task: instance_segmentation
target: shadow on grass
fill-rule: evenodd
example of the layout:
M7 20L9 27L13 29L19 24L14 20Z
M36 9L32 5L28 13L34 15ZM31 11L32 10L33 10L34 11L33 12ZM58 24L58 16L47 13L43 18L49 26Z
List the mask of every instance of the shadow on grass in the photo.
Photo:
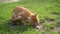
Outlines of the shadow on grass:
M52 12L52 14L59 15L60 15L60 12Z
M10 32L10 33L14 32L18 33L22 32L27 31L32 28L33 28L32 25L29 25L25 26L22 24L17 25L13 25L13 22L10 20L6 20L5 23L0 25L0 31L1 29L0 33L1 31L4 32Z

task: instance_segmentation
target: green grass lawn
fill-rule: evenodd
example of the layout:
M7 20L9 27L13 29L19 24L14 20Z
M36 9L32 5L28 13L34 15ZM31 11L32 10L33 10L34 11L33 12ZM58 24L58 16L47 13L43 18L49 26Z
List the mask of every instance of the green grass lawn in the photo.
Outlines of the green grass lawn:
M60 34L60 28L58 32L58 29L57 31L53 29L56 27L60 27L60 0L22 0L18 2L8 3L0 3L0 34ZM39 16L40 21L41 21L44 26L42 30L39 31L32 27L31 25L25 26L22 25L12 26L11 17L12 17L12 13L13 9L17 6L23 6L27 8L33 12L34 13L36 13L37 12Z

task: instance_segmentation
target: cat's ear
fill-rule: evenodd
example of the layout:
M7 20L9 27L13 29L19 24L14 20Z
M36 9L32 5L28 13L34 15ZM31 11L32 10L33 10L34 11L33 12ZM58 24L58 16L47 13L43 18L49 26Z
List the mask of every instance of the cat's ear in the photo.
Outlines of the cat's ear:
M39 16L37 15L39 14L35 13L35 17Z

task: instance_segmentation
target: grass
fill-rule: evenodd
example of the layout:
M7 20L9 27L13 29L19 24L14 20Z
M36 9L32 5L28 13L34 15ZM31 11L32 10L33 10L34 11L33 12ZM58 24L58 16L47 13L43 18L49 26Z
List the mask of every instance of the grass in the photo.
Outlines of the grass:
M51 29L54 29L54 27L56 27L60 23L60 0L22 0L18 2L13 2L13 3L0 3L0 34L59 34L60 33L60 31L51 31ZM29 10L31 10L33 13L36 13L37 12L39 16L40 21L44 21L43 25L44 24L44 27L43 30L39 31L36 30L35 28L33 28L31 25L28 25L29 26L17 25L17 26L15 26L15 27L11 26L12 25L12 22L11 21L12 12L15 6L23 6L29 9ZM49 23L48 20L46 20L46 19L52 20L53 21L52 24ZM45 19L45 18L47 18Z

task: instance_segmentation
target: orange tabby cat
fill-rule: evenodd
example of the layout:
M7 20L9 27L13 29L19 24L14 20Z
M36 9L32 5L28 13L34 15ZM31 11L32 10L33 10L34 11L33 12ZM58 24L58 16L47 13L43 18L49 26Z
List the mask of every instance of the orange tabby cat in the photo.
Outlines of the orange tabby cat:
M31 21L32 25L36 27L37 26L38 26L39 22L39 19L37 14L34 14L29 10L21 6L18 6L14 8L13 13L12 19L16 25L17 24L19 23L17 21L20 19L23 23L25 26L26 24L25 25L26 21L29 21L27 20ZM37 27L37 28L38 28L38 27Z

